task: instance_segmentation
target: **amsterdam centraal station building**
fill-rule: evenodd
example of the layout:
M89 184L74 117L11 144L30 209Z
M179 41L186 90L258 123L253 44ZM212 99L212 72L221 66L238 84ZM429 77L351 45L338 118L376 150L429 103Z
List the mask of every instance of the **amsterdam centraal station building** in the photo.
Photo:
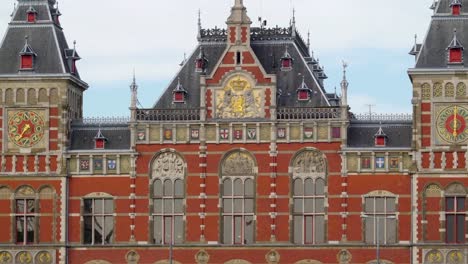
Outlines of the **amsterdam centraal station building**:
M173 78L151 109L140 109L137 103L137 83L131 83L129 120L83 119L83 95L89 87L79 74L76 62L81 59L75 48L66 41L55 0L19 0L0 46L0 264L169 264L318 264L335 263L344 264L397 263L460 264L468 262L468 71L464 64L468 56L468 0L438 0L432 7L434 11L425 41L410 48L417 61L408 71L412 92L412 115L363 116L351 112L345 66L340 95L327 92L324 86L326 74L297 30L294 20L283 28L253 27L242 0L236 0L223 27L211 29L199 28L197 47Z

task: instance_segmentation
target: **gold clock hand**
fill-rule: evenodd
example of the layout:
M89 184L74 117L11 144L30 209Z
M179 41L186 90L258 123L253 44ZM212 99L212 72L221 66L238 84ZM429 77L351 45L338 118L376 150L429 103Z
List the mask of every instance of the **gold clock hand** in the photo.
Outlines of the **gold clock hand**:
M17 140L22 139L25 133L31 128L29 124L26 124L23 128L22 132L21 132L19 136L18 134L15 138L15 140Z
M454 108L454 123L453 136L456 137L457 137L458 123L457 117L458 109L456 105Z

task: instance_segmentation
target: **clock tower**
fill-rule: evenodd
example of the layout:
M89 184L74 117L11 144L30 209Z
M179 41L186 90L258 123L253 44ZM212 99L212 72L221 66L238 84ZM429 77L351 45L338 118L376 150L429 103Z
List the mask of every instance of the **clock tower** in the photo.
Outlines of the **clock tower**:
M81 80L76 63L80 58L74 45L68 46L59 18L61 14L55 0L19 0L0 47L0 150L0 214L13 216L1 218L0 223L5 229L0 234L1 248L14 256L18 251L27 259L41 257L45 260L51 260L42 263L63 263L65 254L66 228L65 221L62 216L66 216L66 206L67 166L64 154L67 148L70 122L73 118L82 118L82 104L83 92L89 87ZM40 244L56 245L40 249L34 247ZM29 249L22 252L19 248L27 244Z
M468 6L468 1L439 0L432 6L434 14L424 43L415 45L410 53L416 57L415 66L408 71L413 87L413 129L414 173L412 177L412 192L419 195L413 196L413 213L412 241L417 244L412 253L414 263L426 262L434 256L440 256L447 259L451 258L450 253L458 244L464 244L466 240L466 225L457 214L467 212L466 193L468 186L468 98L467 94L468 72L465 63L467 56L463 48L468 44L468 18L464 11Z

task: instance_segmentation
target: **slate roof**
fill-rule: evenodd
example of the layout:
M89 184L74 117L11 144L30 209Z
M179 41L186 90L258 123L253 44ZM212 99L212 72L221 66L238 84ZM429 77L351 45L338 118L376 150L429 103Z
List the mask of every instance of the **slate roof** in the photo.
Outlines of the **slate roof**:
M383 122L375 121L355 121L351 120L348 130L348 147L355 148L375 148L375 135L379 130L380 126L388 138L386 148L411 148L412 138L412 121L387 121Z
M56 0L20 0L18 5L13 15L13 18L7 29L3 40L0 46L0 75L8 75L19 74L20 62L20 57L19 53L24 46L26 36L28 36L28 43L38 56L35 57L34 74L63 74L70 73L69 65L65 55L65 50L69 48L64 34L61 27L55 24L52 20L51 12L55 12L55 8L52 5ZM36 10L38 19L37 23L27 23L27 11L31 6ZM79 74L74 75L79 78Z
M103 125L91 124L87 125L79 124L73 124L72 127L70 143L70 150L94 150L95 144L94 140L100 130L102 135L107 139L105 146L105 150L128 150L131 148L130 135L130 130L127 124Z
M273 74L277 76L277 88L281 90L281 94L277 99L278 108L285 107L312 107L329 106L328 98L323 87L323 80L318 77L319 71L314 72L313 67L317 67L317 61L309 56L307 47L299 35L293 36L291 30L278 28L270 29L266 29L252 28L251 41L251 47L263 67L268 74ZM201 47L203 47L203 51L208 62L208 67L205 74L209 77L213 72L214 68L220 59L226 48L226 30L217 28L210 30L203 30L200 39L199 45L191 55L158 100L153 107L157 109L192 109L200 107L200 73L195 72L195 60L199 56ZM188 92L185 104L172 104L172 92L176 87L178 83L178 77L183 86ZM296 96L297 88L301 85L304 74L305 80L308 87L313 91L312 96L310 101L298 101ZM280 59L285 54L286 46L294 62L292 71L286 72L282 72L280 68ZM264 36L261 34L270 34Z
M468 9L468 0L462 0L462 14L459 16L452 16L450 7L451 0L440 0L436 8L436 12L432 19L428 33L417 58L416 64L416 68L447 68L448 57L447 48L453 39L453 32L455 28L457 31L457 38L461 44L468 47L468 16L463 11ZM464 52L464 56L463 61L468 62L468 52Z

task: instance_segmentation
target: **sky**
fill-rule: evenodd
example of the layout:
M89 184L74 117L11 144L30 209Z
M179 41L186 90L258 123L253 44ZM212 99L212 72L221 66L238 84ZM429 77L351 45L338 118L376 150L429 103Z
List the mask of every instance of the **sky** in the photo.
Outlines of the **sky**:
M235 0L173 0L169 1L155 0L61 0L58 5L62 14L61 20L69 45L76 39L78 52L83 59L77 63L81 76L90 86L84 96L84 113L85 117L108 116L129 116L130 91L129 87L135 69L139 92L139 100L144 108L151 107L177 73L186 53L188 58L196 46L198 12L200 8L203 28L223 27ZM424 39L432 12L429 8L433 0L398 0L386 1L364 0L336 0L332 1L310 0L243 0L255 27L258 16L266 19L269 26L287 27L292 16L292 9L296 10L297 27L304 38L310 30L311 48L324 67L329 79L325 80L326 91L333 92L336 87L339 93L342 76L342 61L349 63L348 72L348 99L352 112L359 113L370 111L367 105L374 105L372 111L378 113L411 113L411 84L407 74L408 68L414 67L414 57L407 54L414 44L414 34L418 35L418 43ZM2 0L0 11L0 38L5 34L15 0Z

